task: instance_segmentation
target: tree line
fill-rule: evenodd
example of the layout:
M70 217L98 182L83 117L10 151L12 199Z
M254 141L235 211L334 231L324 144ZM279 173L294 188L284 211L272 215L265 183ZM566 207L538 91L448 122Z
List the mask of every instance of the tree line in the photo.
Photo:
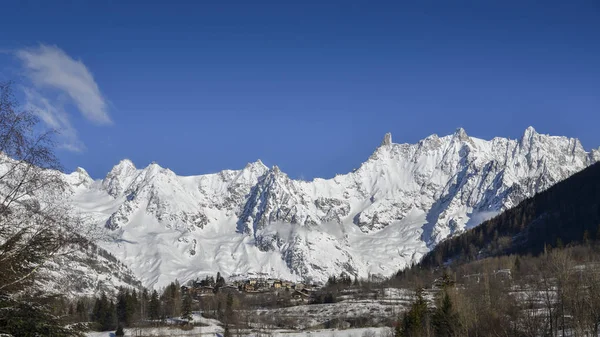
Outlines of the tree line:
M549 248L539 255L510 255L486 258L466 263L451 264L443 268L414 267L400 273L390 282L399 287L416 289L412 304L397 320L396 331L397 336L559 336L597 336L600 330L600 245L592 243Z

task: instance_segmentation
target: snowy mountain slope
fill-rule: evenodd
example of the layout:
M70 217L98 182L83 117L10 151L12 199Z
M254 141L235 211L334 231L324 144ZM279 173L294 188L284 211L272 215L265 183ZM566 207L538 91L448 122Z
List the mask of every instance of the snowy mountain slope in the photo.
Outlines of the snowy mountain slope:
M103 291L109 294L116 294L118 287L140 288L141 283L127 266L123 265L116 257L90 241L96 231L79 225L79 215L69 207L71 196L90 189L95 183L83 169L79 168L73 173L65 175L60 172L29 165L22 161L17 161L0 153L0 191L5 205L9 205L11 211L3 214L2 223L3 229L0 234L0 243L16 236L12 230L25 229L43 231L49 230L58 231L76 231L79 236L77 242L64 245L54 254L48 256L39 266L34 278L34 289L43 289L48 293L68 296L95 295ZM15 193L15 182L24 186L20 196L13 199L6 196ZM44 223L37 220L46 217L56 219L58 214L62 216L55 222ZM41 211L42 217L35 217L34 212L28 211L33 204L36 211ZM52 183L54 177L67 183L56 184ZM98 199L94 198L94 206L98 207Z
M388 275L416 260L442 239L482 221L565 178L600 159L600 150L586 152L577 139L537 134L533 128L528 128L520 139L495 138L489 141L469 137L462 128L446 137L430 136L414 144L394 144L389 133L366 162L353 172L328 179L301 181L291 179L277 167L269 168L259 161L249 164L241 170L228 170L213 174L183 177L154 163L140 170L127 160L121 161L103 180L94 182L81 170L70 175L74 188L73 201L76 207L107 231L111 240L102 245L129 265L146 286L163 285L176 278L183 281L219 271L227 275L264 273L283 278L323 281L330 275L345 272L362 277L372 274Z
M116 295L119 287L123 287L137 289L141 288L142 284L128 267L107 251L93 244L79 247L67 255L59 255L43 265L36 279L37 284L49 293L71 297L88 296L95 296L103 292L110 295Z

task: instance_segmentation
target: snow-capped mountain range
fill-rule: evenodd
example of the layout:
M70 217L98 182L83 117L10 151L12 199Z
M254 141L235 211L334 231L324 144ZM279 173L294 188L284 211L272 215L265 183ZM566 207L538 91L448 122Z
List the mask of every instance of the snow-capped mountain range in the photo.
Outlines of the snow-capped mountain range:
M469 137L462 128L447 136L432 135L414 144L394 144L389 133L371 156L354 171L327 179L304 181L291 179L276 166L269 168L259 160L248 164L240 170L225 170L218 173L194 176L181 176L154 163L142 169L136 168L130 160L123 160L112 169L103 180L93 181L82 168L65 177L73 189L72 203L96 225L106 228L107 240L100 244L131 268L145 286L162 286L175 279L183 281L218 272L228 276L265 274L291 280L307 279L321 281L343 272L360 277L371 275L389 275L417 260L440 240L477 224L584 168L600 159L600 149L586 152L577 139L538 134L532 127L526 129L521 139L494 138L490 141Z

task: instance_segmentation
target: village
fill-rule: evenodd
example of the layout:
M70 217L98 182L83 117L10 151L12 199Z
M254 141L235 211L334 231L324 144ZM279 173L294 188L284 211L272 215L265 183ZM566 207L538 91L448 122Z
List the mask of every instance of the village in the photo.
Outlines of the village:
M261 277L238 279L228 282L218 273L216 278L208 276L203 279L197 279L189 282L181 288L183 292L189 292L193 299L199 300L203 296L211 296L218 293L243 293L247 295L285 292L293 299L297 302L307 303L313 294L319 287L318 285L299 282L295 282L267 277Z

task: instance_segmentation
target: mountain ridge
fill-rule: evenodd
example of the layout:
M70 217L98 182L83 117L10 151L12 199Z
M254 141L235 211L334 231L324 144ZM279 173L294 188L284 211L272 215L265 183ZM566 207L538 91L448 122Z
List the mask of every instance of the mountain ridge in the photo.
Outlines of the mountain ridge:
M309 181L291 179L276 166L269 168L259 160L248 164L240 170L224 170L216 173L193 176L178 176L172 171L153 163L140 170L129 160L122 160L102 180L90 181L89 175L76 171L81 183L74 188L74 204L85 213L93 215L97 224L106 228L108 240L103 244L131 267L147 286L161 285L175 278L183 280L219 271L225 274L265 273L284 278L323 281L331 274L347 273L363 277L373 274L391 275L396 270L412 263L443 239L472 226L600 160L600 149L586 152L578 139L539 134L530 126L519 140L496 137L489 141L471 137L461 128L446 136L431 135L414 144L395 144L389 132L370 157L355 170L329 179L315 178Z

